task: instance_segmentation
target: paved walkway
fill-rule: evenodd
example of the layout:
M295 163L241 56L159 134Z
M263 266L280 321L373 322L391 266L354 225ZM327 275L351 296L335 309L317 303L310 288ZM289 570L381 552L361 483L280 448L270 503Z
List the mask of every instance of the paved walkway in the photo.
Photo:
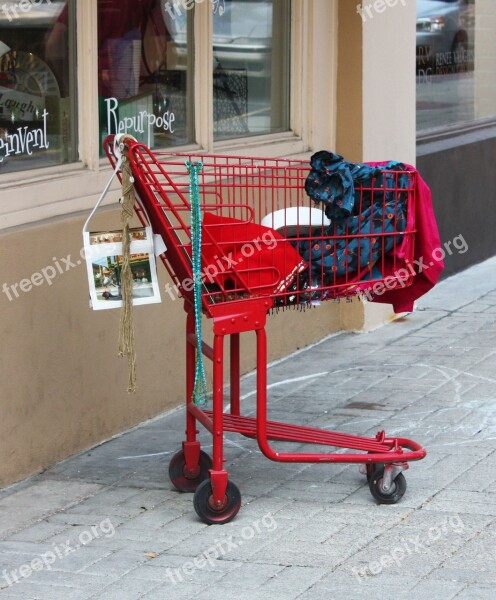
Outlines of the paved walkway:
M223 526L208 526L199 521L192 505L192 496L172 490L166 474L169 456L179 447L184 426L182 410L173 411L84 454L57 465L42 474L0 492L0 599L79 600L158 600L162 599L229 600L380 600L494 600L496 590L496 257L444 282L419 303L418 311L370 334L340 334L269 368L271 417L348 432L374 434L378 429L420 441L428 449L428 457L407 470L408 489L400 504L376 506L356 466L318 465L278 465L263 458L253 441L228 434L227 463L232 480L242 489L243 505L235 521ZM252 412L254 376L247 376L241 387Z

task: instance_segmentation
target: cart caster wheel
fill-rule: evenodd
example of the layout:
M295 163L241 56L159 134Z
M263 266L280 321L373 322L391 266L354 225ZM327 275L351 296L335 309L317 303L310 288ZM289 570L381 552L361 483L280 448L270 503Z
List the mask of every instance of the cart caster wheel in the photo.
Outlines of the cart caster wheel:
M381 485L384 472L384 466L376 470L370 479L369 484L370 491L375 500L380 504L396 504L403 496L407 488L406 480L403 474L399 473L393 481L390 489L386 492L381 489Z
M213 505L212 485L210 479L202 482L198 487L194 495L193 502L195 510L202 521L208 524L223 524L228 522L234 518L240 509L241 503L241 496L238 487L230 481L228 481L224 502L222 507L216 509Z
M373 463L371 464L367 464L366 467L366 474L367 482L370 486L370 483L375 473L381 471L381 473L384 469L385 465L384 463Z
M182 449L173 456L169 464L169 478L176 489L181 492L187 492L191 493L195 491L201 482L209 478L209 471L212 467L212 461L209 455L202 451L200 453L199 463L194 472L186 473L186 464L184 452Z

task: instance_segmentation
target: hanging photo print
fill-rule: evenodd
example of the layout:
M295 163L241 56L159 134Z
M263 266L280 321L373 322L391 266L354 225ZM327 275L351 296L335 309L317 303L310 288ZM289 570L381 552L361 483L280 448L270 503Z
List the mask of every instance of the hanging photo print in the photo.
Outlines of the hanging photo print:
M122 256L122 231L108 231L106 232L84 232L84 243L90 293L90 304L94 310L117 308L122 306L121 284ZM131 268L133 279L133 305L152 304L161 302L156 269L153 234L150 227L143 227L130 229L131 241Z

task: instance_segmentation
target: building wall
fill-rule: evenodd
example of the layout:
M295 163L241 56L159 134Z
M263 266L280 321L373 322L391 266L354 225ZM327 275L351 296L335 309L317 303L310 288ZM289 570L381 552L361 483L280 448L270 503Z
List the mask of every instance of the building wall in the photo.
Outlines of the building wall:
M357 12L355 3L344 0L339 0L339 7L338 70L338 88L339 92L337 97L338 113L336 137L337 146L342 155L353 161L363 161L363 87L362 83L363 65L363 24Z
M363 161L397 160L415 165L416 102L415 79L412 75L415 71L415 24L416 19L415 2L403 3L399 1L395 3L382 4L384 8L381 12L372 12L363 25ZM364 5L376 8L381 2L364 2Z
M88 289L85 264L78 264L82 242L82 216L11 231L0 236L0 270L3 282L7 282L11 301L5 293L0 296L2 353L0 368L2 415L0 422L0 484L5 484L40 470L52 463L109 438L113 435L184 401L184 342L185 316L181 300L173 300L162 291L162 304L135 307L134 312L138 362L137 367L138 389L135 395L127 394L127 361L117 356L119 310L91 311L88 304ZM340 304L326 303L321 308L303 312L288 310L269 317L268 333L270 361L341 329ZM9 287L46 269L54 266L58 263L65 271L56 275L49 286L46 281L26 292ZM254 368L254 335L245 334L243 341L242 371L246 372ZM116 228L119 222L118 213L107 211L95 220L96 228ZM160 265L159 274L162 290L168 278ZM66 272L67 261L75 265Z
M496 154L496 127L473 131L447 139L421 143L418 147L417 163L420 172L432 191L434 206L438 221L442 245L461 236L459 246L465 248L461 241L466 241L467 250L446 255L443 277L448 276L486 259L496 254L496 217L495 204L496 172L493 165Z
M415 2L384 3L367 0L358 4L344 0L339 1L339 20L340 28L339 43L337 145L341 154L354 161L375 161L396 160L415 165L415 79L411 75L415 68ZM361 303L354 301L349 308L345 321L352 329L370 330L395 318L392 308L385 304L369 304L364 311Z
M472 7L475 14L473 37L475 60L473 67L473 122L461 122L441 130L428 130L420 134L417 146L417 166L431 189L440 232L442 246L458 238L461 251L446 252L444 278L495 255L496 251L496 241L494 233L496 226L495 198L496 174L494 167L494 157L496 153L496 59L494 37L496 26L496 12L493 0L475 0ZM455 102L457 98L455 87L452 93Z
M0 421L0 485L15 481L96 443L184 401L184 313L181 303L163 294L163 304L135 308L138 361L138 393L127 395L127 361L116 356L119 311L90 311L85 266L78 264L55 277L50 285L44 282L16 296L10 286L68 258L77 263L82 243L81 230L83 221L109 177L109 170L91 159L91 137L83 138L80 151L90 157L83 166L62 168L1 179L0 189L0 268L11 299L4 292L0 295L2 355L0 362L2 417ZM233 147L233 152L270 156L310 153L323 148L337 151L352 160L410 159L414 152L414 118L398 112L392 115L370 112L369 101L376 106L389 102L389 85L371 87L370 75L363 72L364 65L383 76L384 64L370 63L368 56L386 56L397 87L409 90L411 75L402 63L404 56L414 56L414 40L407 40L405 48L398 52L398 31L412 24L411 13L399 7L363 25L354 5L347 0L294 0L296 18L305 21L305 29L293 37L294 75L299 84L293 86L293 128L297 137L279 143ZM278 358L340 329L361 330L375 327L393 318L390 310L381 306L329 302L306 312L291 310L269 317L269 359ZM118 227L118 212L107 208L98 215L93 226L103 229ZM243 373L254 367L254 336L247 335L243 343ZM90 111L81 115L81 123L91 131L98 117ZM168 281L163 269L159 268L161 288ZM80 90L84 96L95 92L87 86ZM388 130L391 134L383 138L377 134ZM411 102L404 109L412 111Z

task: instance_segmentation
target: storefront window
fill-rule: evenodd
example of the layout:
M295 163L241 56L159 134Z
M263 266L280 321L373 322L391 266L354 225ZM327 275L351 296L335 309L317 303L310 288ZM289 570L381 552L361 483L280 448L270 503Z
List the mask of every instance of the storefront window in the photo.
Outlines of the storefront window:
M214 135L216 140L289 131L289 62L290 0L218 0L213 2L213 31Z
M129 133L152 148L168 147L187 143L194 140L193 120L192 75L192 36L193 10L187 10L181 2L165 2L161 0L98 0L98 35L100 126L102 140L108 133Z
M16 0L2 0L0 8L0 174L10 172L62 164L76 160L75 123L75 89L74 78L75 68L74 51L75 47L74 4L72 0L45 0L34 2L20 2Z
M492 0L417 0L417 130L423 131L435 128L466 124L481 119L496 118L496 48L494 38L496 26L496 2Z

